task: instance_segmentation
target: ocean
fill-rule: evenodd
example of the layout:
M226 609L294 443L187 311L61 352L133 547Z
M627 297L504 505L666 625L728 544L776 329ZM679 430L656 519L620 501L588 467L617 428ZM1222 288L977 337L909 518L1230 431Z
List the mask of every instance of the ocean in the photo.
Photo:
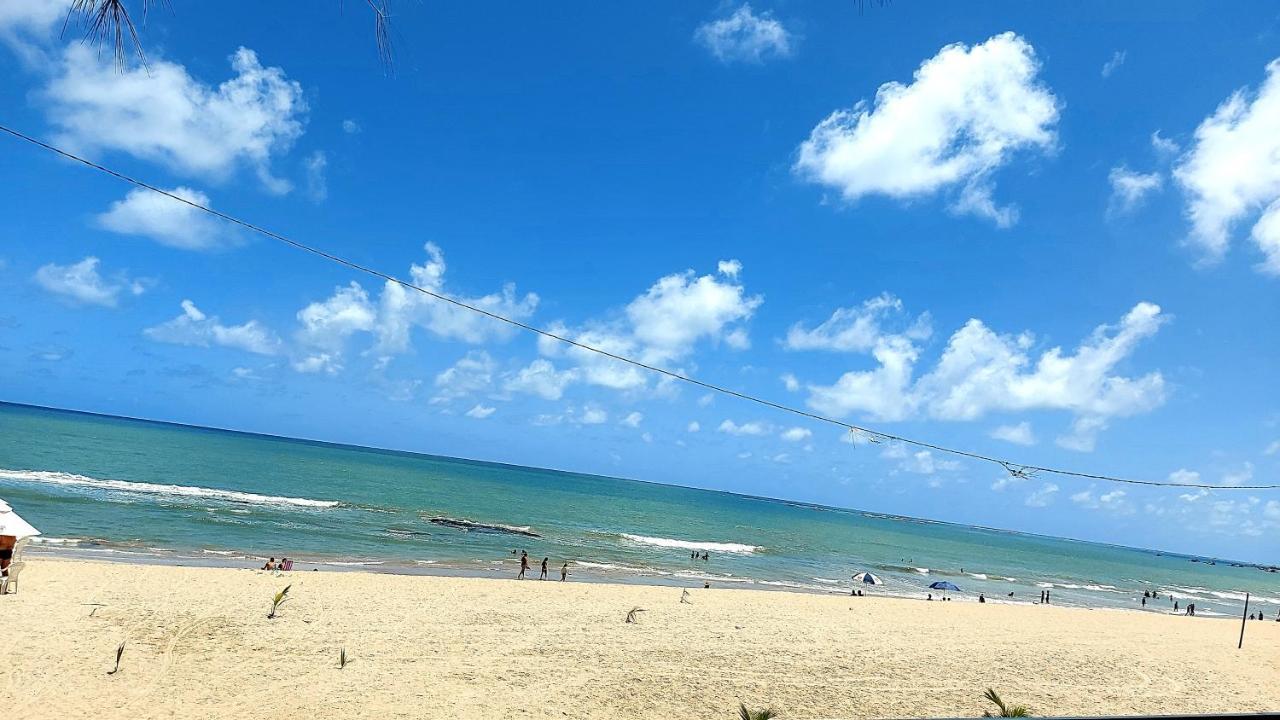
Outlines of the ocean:
M258 566L266 556L295 558L300 565L392 572L513 577L518 567L516 552L527 549L535 568L547 556L553 578L567 561L572 579L804 591L848 594L854 572L871 571L886 582L867 593L925 598L930 583L947 579L962 588L956 600L1034 602L1047 587L1055 604L1137 610L1144 589L1161 593L1145 611L1172 612L1172 601L1196 604L1198 615L1239 616L1245 592L1269 618L1280 612L1280 575L1248 564L615 478L241 433L0 403L0 495L44 533L31 550L68 556L182 564ZM689 557L706 551L707 561Z

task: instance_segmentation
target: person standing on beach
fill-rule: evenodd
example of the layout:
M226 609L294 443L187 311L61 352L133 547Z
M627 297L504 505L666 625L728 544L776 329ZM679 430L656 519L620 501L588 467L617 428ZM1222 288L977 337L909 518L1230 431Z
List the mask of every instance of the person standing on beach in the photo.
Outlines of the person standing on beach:
M560 573L560 581L564 582L567 578L568 570L567 560L562 566Z
M540 580L546 580L548 573L548 558L544 557L543 561L541 563Z
M520 559L520 570L517 579L523 580L529 567L527 552L522 551Z

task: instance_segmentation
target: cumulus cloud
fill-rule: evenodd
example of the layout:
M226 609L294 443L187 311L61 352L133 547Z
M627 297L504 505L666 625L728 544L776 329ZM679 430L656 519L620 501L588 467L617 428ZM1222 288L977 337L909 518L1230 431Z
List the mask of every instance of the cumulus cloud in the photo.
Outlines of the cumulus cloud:
M487 352L479 350L469 352L448 368L437 374L433 382L438 392L432 399L432 403L447 402L454 399L492 390L494 386L494 376L496 364Z
M1126 498L1126 491L1118 489L1099 494L1092 488L1071 495L1072 502L1087 509L1096 509L1119 514L1130 514L1134 512L1133 505Z
M145 329L144 334L156 342L201 347L220 346L233 348L264 355L274 355L280 351L281 342L275 334L255 319L239 325L225 325L215 316L206 316L191 300L181 301L182 314L164 323Z
M780 436L783 439L790 442L800 442L808 439L813 435L810 429L798 427L792 427L783 431Z
M639 412L633 411L621 420L619 424L629 427L638 428L644 416Z
M743 325L764 300L758 296L749 296L736 278L740 264L732 274L724 272L699 276L691 270L662 277L624 308L621 319L608 322L590 322L581 328L572 328L561 322L553 323L548 329L555 334L622 356L635 358L648 364L664 367L687 359L700 342L723 343L735 349L744 348L749 342ZM565 357L576 363L580 371L576 377L588 383L618 390L639 389L648 383L649 375L637 367L545 338L539 338L538 346L542 354L551 357Z
M1045 507L1051 504L1059 491L1059 487L1053 483L1044 483L1041 487L1027 496L1024 501L1025 505L1029 507Z
M1169 138L1163 137L1158 129L1150 135L1150 140L1154 153L1162 159L1167 159L1177 155L1182 150L1177 142Z
M890 294L884 293L877 297L866 300L859 306L837 309L826 321L811 329L800 323L792 324L782 344L785 348L791 350L824 350L848 352L865 352L873 349L885 334L882 325L883 321L902 314L903 306L901 300ZM926 313L921 315L902 334L909 340L926 340L931 333L930 316Z
M466 416L475 419L485 419L492 415L496 410L496 408L491 406L485 406L481 404L477 404L465 413Z
M1187 197L1187 215L1191 224L1189 241L1201 251L1204 262L1219 262L1229 248L1233 229L1237 223L1255 217L1251 237L1263 257L1258 267L1264 273L1280 276L1280 58L1268 64L1265 79L1257 91L1237 90L1197 127L1192 145L1174 169L1174 175Z
M687 426L687 432L692 433L696 433L700 431L701 427L699 422L695 421L691 421Z
M1128 212L1138 208L1150 194L1160 190L1163 185L1163 177L1159 172L1147 173L1140 173L1132 171L1122 166L1110 169L1109 180L1112 188L1111 207L1113 211Z
M96 221L99 226L114 233L144 236L161 244L186 250L208 250L234 242L235 236L221 221L189 205L142 188L129 191L124 199L113 202L107 211L97 216ZM206 207L211 207L210 197L190 187L178 186L167 191L173 194Z
M758 64L768 59L789 56L792 51L793 38L786 28L767 11L757 15L748 4L744 3L728 16L706 22L695 31L695 39L710 51L722 63L745 62Z
M851 109L839 109L818 124L799 148L794 170L805 179L835 189L849 202L871 194L903 199L929 196L945 190L957 191L952 210L987 217L1003 228L1016 222L1016 209L997 206L992 195L994 174L1021 151L1048 152L1055 146L1059 101L1038 80L1039 64L1032 46L1014 33L1004 33L972 47L961 44L948 45L919 66L910 85L892 81L880 86L873 104L861 101Z
M349 134L358 134L363 131L361 125L356 121L352 119L346 119L342 121L341 126L344 133Z
M506 339L513 331L511 326L407 288L387 280L382 291L377 327L378 343L375 352L382 354L396 354L406 352L411 346L410 334L413 328L420 328L438 337L476 344L495 339ZM498 292L476 297L453 293L445 284L446 263L443 251L436 244L428 242L424 247L428 257L424 264L412 264L410 270L410 283L439 294L454 297L470 305L517 320L526 319L532 315L539 301L538 296L532 292L518 297L514 284L507 284Z
M608 420L608 415L606 411L598 406L589 404L583 408L579 416L579 420L580 424L592 425L605 424Z
M1116 326L1100 325L1070 353L1057 346L1046 351L1033 361L1030 352L1035 340L1029 333L1013 336L996 334L979 319L971 319L951 336L934 368L916 378L915 371L920 349L907 335L882 334L868 339L877 368L847 372L831 385L809 385L809 405L820 412L841 417L857 412L879 420L896 421L918 416L947 420L975 420L992 411L1016 412L1037 409L1066 410L1076 415L1071 441L1059 443L1090 450L1093 436L1104 427L1108 418L1129 416L1154 409L1165 401L1165 382L1159 371L1133 378L1115 374L1117 366L1132 355L1142 341L1154 335L1166 320L1158 306L1144 302L1133 307Z
M100 262L97 257L88 256L79 262L66 265L49 263L40 267L32 278L41 288L74 304L95 305L106 307L116 307L122 294L139 295L146 290L142 281L128 279L123 273L110 280L102 277L98 270Z
M997 427L991 431L990 436L995 439L1019 445L1027 446L1034 445L1036 441L1032 430L1031 423L1024 421L1015 425L1004 425Z
M532 361L528 366L517 371L506 378L504 388L509 391L533 394L548 400L559 400L563 395L565 390L578 375L574 370L557 370L553 363L543 358L539 358Z
M348 285L335 288L333 295L321 302L311 303L296 313L300 327L296 335L300 344L307 347L320 349L336 356L341 354L349 337L355 333L371 331L375 326L377 319L376 311L364 289L354 281Z
M752 421L740 424L735 423L732 419L726 419L718 426L717 431L723 433L738 436L761 436L769 433L769 426L759 421Z
M13 47L21 53L28 50L24 41L28 39L37 40L51 36L55 27L63 21L71 4L71 0L10 0L0 4L0 39Z
M310 374L319 373L334 375L341 371L343 367L340 358L330 353L319 352L306 355L291 362L291 367L297 372Z
M779 377L787 391L791 392L795 392L800 389L801 385L797 377L791 373L785 373Z
M923 449L910 454L903 458L898 466L899 470L918 474L931 475L941 471L948 471L958 469L960 465L958 461L938 459L931 450Z
M55 141L78 151L112 150L163 164L182 174L223 181L240 165L252 169L270 192L285 193L291 184L272 175L271 158L288 151L299 136L308 110L301 86L276 67L263 67L254 51L242 47L229 57L234 76L214 88L191 76L181 64L153 58L147 67L119 69L84 43L68 45L57 73L42 93L51 122L59 128Z

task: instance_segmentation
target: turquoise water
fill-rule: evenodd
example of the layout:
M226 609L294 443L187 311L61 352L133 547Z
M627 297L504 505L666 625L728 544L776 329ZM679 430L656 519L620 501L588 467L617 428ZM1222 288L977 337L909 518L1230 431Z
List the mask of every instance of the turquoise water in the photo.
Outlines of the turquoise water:
M514 576L513 550L527 550L536 563L547 556L554 571L567 561L573 578L771 588L848 593L850 574L867 569L887 581L876 593L923 597L930 582L947 579L963 588L959 597L1031 601L1047 586L1058 604L1137 608L1144 589L1159 589L1162 600L1150 602L1148 611L1172 612L1170 598L1195 603L1199 614L1237 615L1246 590L1270 617L1280 611L1280 575L1219 560L1214 566L1184 556L604 477L311 442L0 404L0 495L45 533L36 549L96 557L248 565L285 553L301 562L403 572L439 572ZM694 549L710 554L706 561L689 558Z

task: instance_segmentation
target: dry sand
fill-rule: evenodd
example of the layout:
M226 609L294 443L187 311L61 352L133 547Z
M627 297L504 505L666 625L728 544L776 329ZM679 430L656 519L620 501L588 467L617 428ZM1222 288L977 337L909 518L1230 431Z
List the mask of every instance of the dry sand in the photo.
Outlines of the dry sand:
M1240 622L1118 611L813 595L733 589L691 590L692 604L680 604L680 589L664 587L296 571L283 577L252 570L168 567L31 558L16 595L0 598L0 716L7 718L512 718L733 718L739 701L775 708L785 718L976 716L985 708L979 695L988 685L1039 714L1093 714L1255 711L1280 709L1280 622L1251 622L1243 651L1235 649ZM292 589L276 620L265 618L272 594L291 582ZM119 674L108 676L119 641L128 641ZM635 605L645 609L636 624L624 624L625 613ZM345 645L352 662L338 670L338 650Z

